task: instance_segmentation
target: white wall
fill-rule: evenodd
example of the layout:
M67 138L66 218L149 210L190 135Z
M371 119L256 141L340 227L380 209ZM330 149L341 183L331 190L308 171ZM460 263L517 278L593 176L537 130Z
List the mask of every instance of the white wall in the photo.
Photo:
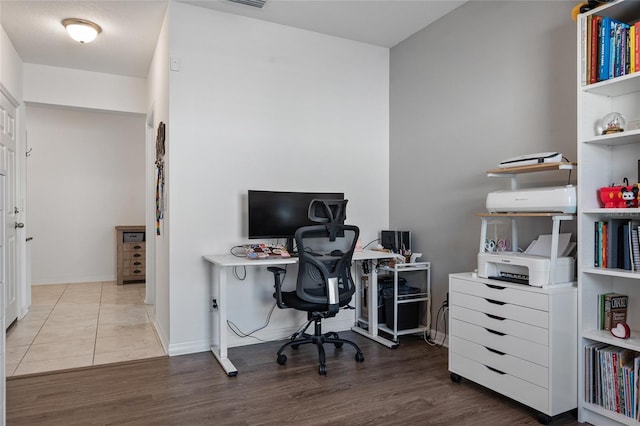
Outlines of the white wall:
M168 69L169 59L169 18L173 3L170 3L167 9L147 78L147 108L149 112L147 120L152 122L152 135L148 135L155 141L155 133L160 122L164 122L167 127L165 136L167 149L170 150L169 120L169 73ZM169 268L169 225L168 220L169 212L166 213L165 219L161 223L161 234L157 237L155 228L155 207L152 212L147 212L147 217L152 216L154 221L147 223L147 248L154 253L155 301L155 322L156 329L165 349L168 347L170 338L170 297ZM154 147L147 150L147 165L155 170L154 162L155 158L155 142L151 142ZM154 178L152 179L151 187L147 186L147 191L155 192ZM166 182L169 183L168 164L164 167L167 173ZM167 152L166 156L167 162L170 156ZM147 282L147 288L151 283Z
M31 242L32 260L32 283L40 284L115 280L115 225L144 225L144 183L144 117L137 115L30 105L27 108L27 128L31 153L27 161L27 195L29 235L35 239Z
M231 247L246 242L246 194L248 189L264 189L302 191L342 191L349 200L348 221L360 226L364 243L377 237L378 231L388 226L388 162L389 50L382 48L174 2L171 9L170 55L179 59L182 70L170 73L170 154L169 207L170 213L171 353L209 349L210 273L202 255L228 252ZM250 268L245 282L231 281L229 318L245 331L263 323L273 302L273 276L261 268ZM283 337L305 317L294 312L276 310L268 328L256 336ZM252 339L241 341L230 334L232 345L254 343Z
M560 151L572 161L576 160L575 23L570 18L572 2L530 1L471 1L391 49L391 135L390 220L392 227L414 231L414 249L424 253L433 266L434 296L434 312L440 306L447 290L448 273L475 270L480 231L480 221L473 213L485 211L486 192L508 188L508 180L486 177L485 171L496 167L500 160L518 155L543 151ZM538 234L551 232L550 220L530 220L519 227L522 247ZM520 178L527 186L539 181L546 185L567 183L567 173L535 174ZM509 232L506 225L499 232Z
M24 66L24 90L26 102L69 106L76 107L145 114L147 110L146 87L146 80L138 78L42 65L27 63Z
M5 89L10 93L12 97L21 103L23 98L23 65L22 61L6 33L4 28L0 27L0 82Z

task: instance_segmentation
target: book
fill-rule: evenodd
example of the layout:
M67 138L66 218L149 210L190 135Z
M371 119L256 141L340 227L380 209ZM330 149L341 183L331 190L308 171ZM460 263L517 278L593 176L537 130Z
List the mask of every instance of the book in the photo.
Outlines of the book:
M599 35L599 55L598 61L599 65L598 70L598 80L603 81L609 79L609 66L610 44L610 32L611 18L605 16L601 19L598 31Z
M634 27L635 43L633 52L634 58L635 68L635 72L640 71L640 21L635 23L633 26Z
M589 83L592 84L598 82L598 29L600 25L601 20L601 16L596 16L590 15L589 18L592 18L590 25L590 35L589 74Z
M625 322L627 317L628 296L616 293L604 293L603 310L603 318L604 316L603 327L604 330L610 330L615 327L618 323Z
M631 244L633 271L637 271L640 270L640 241L637 227L632 225L631 226Z

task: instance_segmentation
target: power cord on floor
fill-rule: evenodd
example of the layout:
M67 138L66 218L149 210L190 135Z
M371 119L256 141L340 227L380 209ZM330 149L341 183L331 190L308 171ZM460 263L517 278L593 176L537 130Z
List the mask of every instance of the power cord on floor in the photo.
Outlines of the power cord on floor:
M436 315L435 328L435 334L433 340L429 334L430 328L425 329L424 338L426 343L432 346L437 346L442 347L446 341L447 333L448 311L448 294L447 299L443 302ZM443 319L444 327L444 331L442 341L441 343L437 343L436 339L438 335L438 325L441 314Z
M275 302L269 312L266 319L264 324L253 330L249 332L244 332L233 322L227 319L227 324L232 331L239 337L243 338L250 337L262 342L266 342L266 340L261 339L252 335L254 333L263 329L267 327L269 323L273 312L276 306Z

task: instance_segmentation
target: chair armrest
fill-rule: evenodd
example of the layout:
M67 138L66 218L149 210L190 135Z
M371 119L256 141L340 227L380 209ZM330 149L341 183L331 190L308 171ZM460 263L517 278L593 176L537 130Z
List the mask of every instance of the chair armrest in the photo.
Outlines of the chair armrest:
M282 294L281 287L283 278L286 273L285 269L278 267L269 267L266 269L274 274L274 282L275 292L274 297L279 308L285 309L289 307L283 303L282 298Z

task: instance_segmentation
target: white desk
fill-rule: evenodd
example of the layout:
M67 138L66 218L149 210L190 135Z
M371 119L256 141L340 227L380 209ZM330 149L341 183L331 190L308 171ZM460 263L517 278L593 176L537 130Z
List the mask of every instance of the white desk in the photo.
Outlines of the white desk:
M228 254L226 255L207 255L202 257L212 265L212 298L215 302L212 314L211 333L212 346L211 351L223 368L228 376L236 376L238 371L228 357L227 326L227 275L230 268L237 266L274 266L298 263L298 258L272 259L259 259L253 260ZM356 311L355 316L356 322L352 330L389 347L396 347L397 343L378 336L378 308L368 308L367 329L362 328L358 324L361 314L360 298L356 291ZM368 307L378 307L378 301L377 282L377 269L370 264L369 271L370 290L367 294ZM391 258L394 254L370 250L365 250L361 252L355 252L353 258L354 262ZM357 290L361 282L357 272L354 278Z

